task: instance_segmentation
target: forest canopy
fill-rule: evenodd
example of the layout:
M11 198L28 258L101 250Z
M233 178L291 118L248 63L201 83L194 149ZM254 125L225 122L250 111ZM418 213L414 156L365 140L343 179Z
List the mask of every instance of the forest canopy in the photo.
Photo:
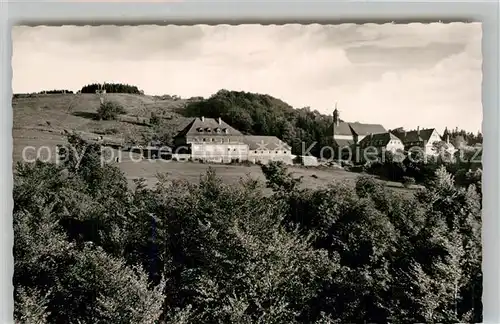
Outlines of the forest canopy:
M160 175L158 184L151 188L142 180L137 180L135 188L130 188L124 175L115 165L101 164L98 145L87 146L83 140L71 134L69 140L76 150L71 150L63 165L39 162L18 164L15 175L13 196L15 317L21 323L351 323L482 322L481 221L480 198L474 185L459 188L444 167L440 167L426 187L408 196L391 191L371 176L362 176L354 183L334 181L325 188L301 189L300 182L280 162L262 166L267 182L243 178L240 185L226 185L211 168L196 184L170 180L168 175ZM85 155L77 155L85 145ZM265 186L273 192L266 195Z

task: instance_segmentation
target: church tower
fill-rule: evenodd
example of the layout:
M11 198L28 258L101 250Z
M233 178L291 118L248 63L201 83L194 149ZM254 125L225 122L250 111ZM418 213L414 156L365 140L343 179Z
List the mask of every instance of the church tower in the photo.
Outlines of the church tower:
M335 105L335 108L333 112L333 117L332 134L332 138L335 139L335 128L339 126L340 121L339 116L339 112L337 108L337 102Z
M449 143L449 141L450 135L448 130L446 126L443 134L443 141L446 141L444 142Z
M340 121L339 117L339 113L337 108L336 107L333 113L333 118L334 126L338 126Z

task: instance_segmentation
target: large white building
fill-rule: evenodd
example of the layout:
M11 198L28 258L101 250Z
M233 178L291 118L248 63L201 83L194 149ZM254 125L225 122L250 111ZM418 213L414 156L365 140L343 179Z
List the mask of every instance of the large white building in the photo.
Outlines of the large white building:
M253 163L267 163L270 161L281 161L288 164L292 164L294 156L292 155L290 146L276 137L272 136L262 136L244 135L240 132L225 122L220 118L216 119L201 117L192 120L174 139L174 144L173 157L188 157L194 160L200 160L223 163L228 163L234 161L249 161Z

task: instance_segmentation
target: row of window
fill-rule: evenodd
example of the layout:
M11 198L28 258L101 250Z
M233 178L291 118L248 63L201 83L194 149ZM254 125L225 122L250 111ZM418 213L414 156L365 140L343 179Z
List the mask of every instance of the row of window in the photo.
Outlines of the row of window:
M202 138L201 141L204 142L216 142L222 143L226 142L227 143L232 141L228 138L224 139L224 138L217 139L217 140L214 138ZM200 141L201 140L197 138L193 139L196 141Z
M214 132L219 133L223 133L227 134L229 133L227 128L222 128L224 129L219 128L215 128L214 131ZM198 127L197 130L199 132L206 132L211 133L212 131L212 129L208 127L206 128Z
M193 148L194 150L199 151L221 151L226 150L226 148L214 147L206 146L208 147L197 147ZM246 151L246 147L243 147L239 148L227 148L227 151L232 151L230 150L237 151Z
M384 145L384 142L386 141L380 140L379 141L365 142L361 145L364 147L369 146L380 146ZM400 142L395 140L392 140L388 142L387 145L394 144L400 144Z
M254 152L256 154L258 154L259 153L256 149ZM260 151L260 155L261 154L264 154L264 151ZM279 154L279 151L276 151L273 153L278 154ZM287 154L287 151L283 151L284 154ZM269 153L271 153L270 150Z
M259 152L259 151L255 150L254 153L254 154L258 154ZM197 151L204 151L204 149L197 149L199 150L194 150ZM232 148L227 148L227 151L231 151L231 149ZM264 151L261 151L260 150L260 154L264 154ZM279 151L276 151L273 153L278 154L279 154ZM235 148L232 149L235 152L238 150ZM287 151L283 151L283 154L287 154ZM240 149L240 151L244 151L244 149ZM271 151L267 152L265 153L271 153Z

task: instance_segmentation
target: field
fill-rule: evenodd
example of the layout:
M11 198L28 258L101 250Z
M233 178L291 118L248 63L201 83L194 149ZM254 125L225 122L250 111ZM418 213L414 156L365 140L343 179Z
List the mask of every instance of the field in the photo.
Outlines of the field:
M56 145L65 143L64 129L68 131L74 130L92 135L103 134L107 130L112 130L116 134L108 136L123 140L129 137L139 137L141 133L147 131L148 127L121 121L100 121L92 119L100 103L99 96L92 94L55 94L51 95L38 95L30 97L14 98L13 103L14 126L13 131L13 162L23 161L23 149L25 159L33 159L37 157L46 160L55 161L55 151ZM255 179L266 180L259 166L225 165L193 163L189 162L172 162L143 160L139 162L132 161L128 153L123 155L119 167L126 175L132 185L133 179L142 178L146 179L149 185L155 185L157 173L167 174L168 179L185 179L192 182L197 182L210 166L215 169L216 173L227 183L236 184L241 179L249 177ZM169 115L167 126L171 133L175 133L183 127L190 120L177 113L186 102L182 100L162 100L149 96L143 96L127 94L107 94L107 99L119 102L127 111L128 116L148 117L152 111L160 115ZM291 167L290 171L297 177L302 177L303 186L311 188L321 187L329 184L334 180L344 180L353 181L359 174L336 169ZM395 190L405 192L412 192L413 190L403 188L400 183L384 182L389 187ZM135 160L139 160L137 156L131 156Z
M13 158L14 162L22 160L23 149L27 146L31 146L36 149L27 149L26 156L32 158L41 147L48 147L53 153L57 144L65 144L65 139L63 135L64 130L81 132L87 135L96 137L101 134L112 134L105 136L121 141L131 140L136 141L140 140L143 134L150 131L149 127L121 121L99 121L94 119L95 115L100 104L100 98L94 94L51 94L45 95L21 96L12 100L13 113ZM166 122L169 133L175 133L183 127L189 120L175 112L185 104L185 100L161 100L151 96L143 96L128 94L107 94L105 99L121 104L127 112L127 116L134 117L149 117L151 112L170 117ZM42 158L48 158L47 149L43 148L39 151ZM51 154L53 159L55 154Z
M265 177L258 165L247 166L241 165L232 165L210 164L190 162L179 162L156 160L145 160L138 162L132 161L139 158L137 157L131 159L124 155L123 162L119 163L119 167L127 176L130 185L133 186L133 179L144 178L149 186L154 186L157 182L156 174L161 174L166 175L168 180L179 180L183 179L193 183L198 183L201 175L205 174L209 168L214 169L217 175L226 183L236 185L242 180L249 178L265 182ZM327 186L336 180L343 180L354 183L355 179L361 174L342 170L322 168L293 166L288 168L294 177L302 178L302 187L307 188L319 188ZM384 183L389 188L405 194L411 194L415 189L406 189L400 183L378 180Z

